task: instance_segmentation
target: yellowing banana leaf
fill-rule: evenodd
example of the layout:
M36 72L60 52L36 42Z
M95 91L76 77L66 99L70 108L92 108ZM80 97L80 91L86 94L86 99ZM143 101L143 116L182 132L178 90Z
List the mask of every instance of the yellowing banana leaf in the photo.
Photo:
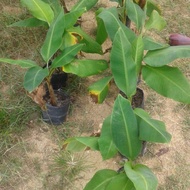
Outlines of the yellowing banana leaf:
M76 75L81 77L85 77L98 74L107 69L108 68L108 64L107 61L103 60L81 60L77 59L72 62L68 64L63 67L62 67L64 72L69 73L76 74Z
M14 23L8 26L11 27L33 27L44 26L48 26L47 23L36 18L27 18L29 19L22 20Z
M69 47L78 43L80 43L80 42L83 38L82 36L78 34L79 33L65 31L64 36L63 34L63 39L62 46L61 44L60 50L64 50L64 49Z
M178 68L166 66L158 67L152 67L147 65L142 67L142 75L147 85L158 93L164 96L175 100L181 102L186 103L190 103L190 84L186 78L183 74Z
M139 127L139 136L140 140L151 142L166 143L170 142L171 138L171 135L166 131L166 127L164 123L160 121L153 119L149 116L147 112L146 113L143 109L137 108L134 111L135 115L136 114Z
M139 140L139 132L136 118L130 103L129 100L128 100L124 98L120 95L119 94L117 98L115 101L113 109L111 118L112 134L113 140L119 152L123 155L131 160L134 160L139 154L141 150L142 145L142 141Z
M29 69L28 69L24 77L24 87L29 93L33 91L35 88L39 86L46 76L47 77L49 75L49 71L48 68L44 68L44 70L42 67L36 66L37 67L33 67Z
M95 103L102 103L105 99L108 93L109 87L109 83L112 78L112 76L108 76L110 77L106 77L99 80L91 85L88 89L89 92L92 99Z
M77 34L79 38L78 37L79 42L85 44L85 46L83 46L82 51L89 53L96 53L101 54L103 53L101 45L97 42L91 37L87 34L79 27L72 27L74 28L69 28L67 31L74 34L76 37L76 33Z
M84 9L89 10L99 1L97 0L78 0L77 4L76 2L75 5L71 8L71 12L78 10L82 8L86 8Z
M64 14L62 10L60 13L52 23L50 27L46 36L46 38L41 49L41 54L46 63L49 61L49 60L53 55L60 47L62 43L62 36L64 32L65 27Z
M134 185L136 190L155 190L157 189L158 181L156 177L150 169L146 166L141 164L137 164L134 166L132 166L131 162L126 162L124 166L125 172L128 178L132 181Z
M44 21L48 23L48 25L50 25L54 18L54 13L49 4L46 3L41 0L21 0L21 2L24 6L28 7L27 8L31 13L34 17L40 20Z
M147 30L152 29L158 29L156 30L161 31L166 26L166 22L159 14L156 10L153 10L150 17L148 21L146 21L145 27Z

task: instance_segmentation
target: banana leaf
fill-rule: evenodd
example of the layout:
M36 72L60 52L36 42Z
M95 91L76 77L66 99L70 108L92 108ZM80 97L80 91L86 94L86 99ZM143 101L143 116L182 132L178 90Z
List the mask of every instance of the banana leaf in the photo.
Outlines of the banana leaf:
M91 97L92 97L92 100L96 103L102 103L105 99L108 93L109 87L109 83L112 78L112 76L108 76L110 77L106 77L99 80L91 85L88 89L89 92Z
M150 169L146 166L141 164L137 164L134 166L132 166L131 162L126 162L124 166L124 168L128 178L132 181L135 187L135 190L155 190L157 189L158 181L156 177Z
M166 131L166 127L164 123L161 121L153 119L149 116L147 112L146 113L143 109L137 108L135 109L134 110L135 115L136 113L139 129L139 136L140 140L151 142L166 143L170 142L171 138L171 135Z
M49 71L48 68L44 68L44 70L42 67L36 66L37 67L32 67L28 69L24 77L24 87L29 93L33 91L33 90L39 86L46 76L47 77L49 75Z
M144 11L142 10L140 6L135 3L131 0L127 0L126 3L126 7L127 15L131 21L133 21L136 25L137 29L139 30L143 27L145 20L146 16Z
M64 32L65 27L64 14L62 10L60 13L53 22L50 27L47 33L46 38L42 46L41 50L41 54L46 63L47 63L54 54L60 47L62 43L62 36Z
M115 101L111 117L112 135L114 143L120 153L131 160L134 160L139 154L141 150L142 145L142 141L139 140L139 132L136 118L133 112L130 102L126 99L124 98L120 95L119 94L117 98Z
M85 77L95 75L100 73L108 68L108 65L106 61L104 60L90 60L84 59L86 60L79 60L77 59L68 64L63 67L63 71L67 73L70 73L78 75L76 76Z
M95 174L87 184L84 189L85 190L105 190L107 185L108 185L110 181L112 181L117 175L118 177L118 173L116 171L107 169L102 169L104 170L100 170L97 172Z
M135 33L123 24L119 19L117 9L115 7L111 7L113 8L106 9L101 12L101 13L97 16L103 20L106 30L111 40L113 41L116 33L120 27L121 29L128 39L131 44L136 37Z
M33 61L29 60L17 60L5 58L0 58L0 62L8 63L14 65L18 65L22 68L27 68L36 67L37 65L38 64Z
M27 18L29 19L22 20L14 23L8 26L11 27L33 27L44 26L48 26L47 23L36 18Z
M99 1L97 0L80 0L76 3L75 4L71 9L70 11L72 12L78 10L82 8L86 8L84 9L89 10L93 7L94 7L94 5Z
M161 49L157 50L149 51L148 52L144 58L144 62L149 65L155 67L159 67L170 63L175 60L179 58L190 58L190 45L183 45L179 46L171 46Z
M104 121L102 126L101 133L100 137L98 141L100 152L102 156L103 160L104 160L114 157L117 153L118 152L116 147L113 141L112 135L111 120L111 116L108 116Z
M46 3L41 0L21 0L21 2L24 6L28 7L27 8L31 13L34 17L40 20L47 22L49 26L50 26L50 25L54 18L54 13L50 5Z
M78 38L80 44L81 43L86 45L84 47L83 45L82 51L89 53L94 53L103 54L102 48L100 44L98 43L91 37L79 27L72 27L74 28L70 28L66 31L74 34L77 36L78 34L79 40Z
M190 103L190 84L183 74L178 68L166 66L158 67L153 67L146 65L147 66L144 65L142 69L142 75L147 85L158 93L164 96L175 100L184 103Z
M160 31L165 28L166 24L166 22L159 14L156 10L153 10L149 19L148 20L147 22L146 20L145 27L147 30L151 29L155 29L159 31Z
M114 80L120 90L126 94L128 98L132 97L132 95L134 95L136 91L137 77L137 71L136 73L137 68L133 58L134 56L132 53L132 48L130 43L126 37L123 30L120 27L114 39L110 57L110 61L112 73L114 77Z

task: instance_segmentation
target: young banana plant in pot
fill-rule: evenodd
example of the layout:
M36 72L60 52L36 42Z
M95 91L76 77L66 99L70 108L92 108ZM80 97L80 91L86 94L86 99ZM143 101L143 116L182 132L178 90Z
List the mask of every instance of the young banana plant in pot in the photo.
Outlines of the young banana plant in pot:
M118 152L128 159L123 163L123 168L117 172L109 169L104 169L97 172L84 188L84 190L91 190L95 189L108 190L122 189L131 190L156 190L158 183L156 176L153 173L146 165L136 163L135 160L139 155L141 151L143 141L154 143L169 143L171 139L171 135L167 131L164 122L152 118L144 109L138 108L132 109L132 99L136 92L138 79L142 74L142 78L148 86L161 95L186 104L190 104L190 84L179 68L168 65L174 60L180 58L190 58L190 46L171 46L156 41L146 36L146 32L152 29L161 30L165 27L166 23L160 14L160 10L152 0L143 1L144 5L141 1L123 0L121 1L115 0L119 5L119 10L115 7L107 9L102 9L98 11L97 20L99 29L104 35L97 35L98 41L102 43L106 39L107 33L112 42L110 57L110 65L112 76L107 77L98 81L90 87L91 94L96 97L97 102L102 102L106 96L109 81L113 78L117 86L127 97L127 99L119 94L114 103L111 115L104 120L101 132L100 137L74 137L69 139L64 142L64 146L67 150L74 151L78 151L85 150L88 146L93 150L99 150L104 160L114 157ZM126 26L126 18L122 19L122 15L127 16L131 22L135 25L135 32Z
M61 113L66 109L66 113L69 106L68 100L66 100L66 108L61 108L64 101L63 99L61 103L58 99L59 97L64 98L68 98L63 93L59 93L54 91L51 84L51 78L56 69L59 68L63 69L67 73L71 73L79 76L80 77L85 77L93 75L98 74L108 68L108 63L104 60L76 59L78 52L82 51L101 54L102 52L101 46L94 40L90 37L79 27L73 27L77 20L86 10L86 8L82 8L76 9L65 14L62 8L59 9L59 13L51 15L53 11L50 5L39 0L34 1L36 2L35 4L33 0L28 1L24 0L22 2L28 2L27 6L31 11L36 18L41 19L49 25L48 31L43 44L40 50L40 54L43 60L42 66L32 60L16 60L5 58L0 58L0 62L9 63L9 64L18 65L24 69L27 69L24 78L24 88L28 91L28 95L42 108L44 120L49 123L57 124L61 124L65 119L65 113ZM55 108L61 111L59 117L57 112L53 111L52 119L50 113Z

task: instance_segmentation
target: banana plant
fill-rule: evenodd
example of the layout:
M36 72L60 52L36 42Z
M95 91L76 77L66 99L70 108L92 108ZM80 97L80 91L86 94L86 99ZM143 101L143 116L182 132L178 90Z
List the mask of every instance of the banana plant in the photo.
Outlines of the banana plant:
M78 26L79 27L73 27L78 24L77 23L78 18L85 12L91 9L98 1L99 0L88 1L90 0L79 0L79 1L75 3L73 7L71 7L71 10L67 10L67 8L65 8L64 15L65 25L64 23L65 29L65 30L63 34L63 44L59 47L62 49L68 46L73 45L76 43L81 43L86 45L82 47L82 51L89 53L95 53L102 54L102 49L99 43L98 43ZM62 6L59 0L20 0L22 5L27 8L32 17L28 18L24 20L21 20L10 25L8 26L11 27L32 27L45 26L46 28L50 27L51 24L56 18L62 9ZM66 7L66 4L64 0L63 2L63 6Z
M29 7L31 6L31 11L35 16L37 15L48 23L50 24L48 31L43 44L40 50L40 54L46 66L44 67L39 66L39 64L34 61L30 60L16 60L5 58L0 58L0 62L9 63L9 64L18 65L23 68L27 69L24 77L24 88L30 93L36 89L42 84L46 83L49 91L50 97L50 103L54 106L58 105L57 104L54 92L50 80L52 75L57 68L63 68L64 72L75 74L81 77L85 77L98 74L108 68L108 63L104 60L77 59L76 58L77 53L83 50L86 42L88 42L88 48L93 47L92 51L98 51L99 53L102 51L100 45L94 47L94 41L85 34L85 37L80 42L76 41L75 43L68 42L67 45L63 45L66 40L64 34L67 32L68 28L73 31L77 31L81 32L81 36L83 33L78 26L77 29L72 29L71 25L75 23L80 15L83 11L75 15L77 12L69 13L70 15L65 14L62 8L57 16L52 18L53 14L48 14L49 6L45 6L44 14L37 12L40 10L35 9L34 6L33 1L31 0L31 4L26 5ZM42 2L38 4L43 10L44 6L44 2L35 0L35 2ZM45 11L47 8L47 12Z
M104 120L100 135L99 137L72 137L64 142L65 149L72 151L80 151L89 148L100 152L104 161L113 157L118 153L127 158L122 167L118 172L113 170L105 169L96 172L96 173L83 189L86 190L113 190L117 189L130 190L156 190L158 185L158 180L151 170L146 166L142 164L138 164L134 161L139 156L142 149L142 145L144 141L154 143L169 143L172 135L167 132L165 123L159 120L153 119L143 108L132 108L132 101L133 97L136 93L138 79L142 77L146 84L158 93L164 96L186 104L190 104L190 84L179 68L168 65L173 61L180 58L190 58L190 45L171 46L156 41L146 36L147 31L152 29L160 31L166 26L166 22L160 14L160 10L153 0L141 0L137 1L127 0L111 0L118 3L118 7L113 7L106 9L102 8L97 11L97 19L98 27L96 40L101 44L104 42L107 36L111 39L112 45L110 55L110 65L111 75L98 81L89 87L89 91L96 103L102 103L106 96L110 80L113 80L120 91L123 92L127 99L119 94L115 101L111 114ZM135 26L135 31L126 26L127 17Z

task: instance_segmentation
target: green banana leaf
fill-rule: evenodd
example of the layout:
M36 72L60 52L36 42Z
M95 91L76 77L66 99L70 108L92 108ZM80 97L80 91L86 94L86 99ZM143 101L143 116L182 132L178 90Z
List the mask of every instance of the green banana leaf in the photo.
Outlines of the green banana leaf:
M14 23L8 26L11 27L34 27L43 26L47 26L47 23L36 18L27 18L29 19L22 20Z
M117 153L118 152L116 147L113 142L112 134L111 123L111 116L108 116L104 121L102 126L101 133L100 137L98 141L100 152L102 156L103 160L109 159L115 156Z
M142 63L142 62L144 54L144 45L141 34L140 36L139 36L133 41L132 46L132 56L136 66L136 71L138 77L141 69Z
M39 86L46 76L47 77L49 75L49 71L48 68L44 68L44 70L42 67L36 66L37 67L32 67L29 69L27 71L24 77L24 87L29 93L33 91L33 90Z
M135 188L133 184L130 180L126 175L125 173L120 173L120 174L114 177L106 187L105 190L135 190Z
M124 98L120 95L119 94L117 98L115 101L112 113L111 125L112 127L112 135L114 143L121 154L130 159L130 160L134 160L139 154L141 150L142 144L142 143L139 139L139 132L136 118L133 112L130 102L126 99Z
M120 27L114 39L110 57L110 61L112 73L114 77L115 82L119 89L126 94L129 99L133 95L135 94L137 81L136 65L133 59L132 54L132 48L130 43L126 37L122 29Z
M112 77L113 76L108 76L110 77L106 77L99 80L91 85L88 89L89 92L91 97L92 97L92 100L96 103L102 103L105 99L108 93L109 89L109 82L111 81Z
M98 15L105 9L101 8L99 9L95 12L96 16L97 27L96 36L96 40L99 44L103 44L103 43L107 38L108 34L107 36L107 33L103 20L98 17Z
M63 69L64 72L69 73L76 74L77 76L84 77L95 75L100 73L108 68L108 65L106 61L104 60L81 60L77 59L72 62L64 66Z
M131 162L126 162L124 166L124 168L128 178L132 181L135 187L135 190L155 190L157 189L158 181L156 177L153 173L147 166L140 164L138 164L134 166L133 167Z
M113 8L106 9L101 12L101 13L97 16L103 20L106 30L111 40L113 41L116 33L117 33L118 29L121 28L125 34L131 44L136 37L135 33L127 27L120 21L118 16L117 9L115 7L111 7Z
M151 29L155 29L159 31L160 31L165 28L166 24L166 22L159 14L156 10L153 10L150 17L148 21L146 21L145 26L145 27L147 30Z
M139 128L139 139L145 141L151 142L166 143L170 142L171 138L171 135L166 131L166 127L164 123L161 121L156 120L151 118L148 114L148 113L143 110L144 109L137 108L133 110L137 117L137 120Z
M100 170L97 172L95 174L87 184L84 189L85 190L105 190L110 181L112 181L115 177L119 175L116 171L108 169L102 169L104 170Z
M122 173L118 175L113 178L108 185L107 185L105 190L135 190L135 188L133 184L129 178L127 177L125 173Z
M78 9L76 10L65 14L65 29L66 29L70 28L74 26L74 23L75 25L78 19L86 10L85 8L81 9Z
M54 11L55 17L59 14L62 9L62 4L61 6L60 0L42 0L47 3L52 7L53 11Z
M37 65L38 64L33 61L29 60L17 60L5 58L0 58L0 62L8 63L14 65L18 65L22 68L27 68L36 67Z
M78 10L82 8L86 8L86 10L90 10L93 6L94 8L94 5L99 1L97 0L80 0L76 3L75 4L71 9L70 11L72 12Z
M81 49L83 45L84 44L77 44L75 45L74 45L64 49L61 54L52 61L51 69L52 68L54 68L61 67L69 63L74 60L76 55Z
M87 148L91 148L93 150L99 150L98 141L98 137L73 137L68 139L64 142L63 147L67 150L73 152L83 151Z
M155 50L162 49L170 46L168 45L170 44L163 44L156 42L152 39L148 37L143 37L144 49L147 50ZM149 52L148 53L149 55Z
M74 28L70 28L66 31L69 32L73 33L77 35L78 35L80 39L79 38L79 43L85 44L85 46L83 46L82 51L89 53L94 53L103 54L102 48L100 44L98 43L91 37L87 34L79 27L72 27Z
M181 102L186 103L190 103L190 84L183 74L178 68L166 66L158 67L153 67L146 65L147 66L144 65L142 69L142 75L147 85L158 93L164 96L175 100Z
M150 17L153 10L157 11L160 15L161 13L160 7L156 4L156 2L152 0L148 0L147 2L146 9L146 13L148 17Z
M145 55L144 60L145 63L151 66L158 67L168 64L173 61L179 58L190 58L190 45L186 45L182 46L173 46L167 47L163 49L156 50L150 51Z
M40 20L47 22L49 26L50 26L50 25L54 18L54 13L49 4L46 3L41 0L21 0L21 2L24 6L28 7L27 8L31 13L34 17Z
M133 21L136 25L137 29L140 30L143 26L145 21L146 15L144 11L142 10L140 6L135 3L131 0L127 0L126 3L126 7L127 15L131 21Z
M62 36L64 32L65 27L64 14L62 10L60 13L53 22L50 27L47 33L46 38L41 49L41 54L46 63L47 63L54 54L60 47L62 43Z

